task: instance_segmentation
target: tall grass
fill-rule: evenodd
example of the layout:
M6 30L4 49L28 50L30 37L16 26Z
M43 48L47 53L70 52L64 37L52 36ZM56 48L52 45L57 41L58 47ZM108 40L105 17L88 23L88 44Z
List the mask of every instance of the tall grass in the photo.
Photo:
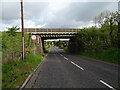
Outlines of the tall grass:
M19 60L21 58L22 46L22 42L21 33L19 32L17 32L16 31L15 36L13 36L6 32L2 32L2 62L5 63ZM25 47L26 49L28 47L27 43L29 42L28 38L29 40L29 35L27 34L25 34Z
M2 72L3 71L2 86L2 88L19 88L20 86L26 78L36 67L41 61L43 58L41 55L37 54L35 55L28 53L26 58L27 59L14 62L10 62L5 64L3 64Z

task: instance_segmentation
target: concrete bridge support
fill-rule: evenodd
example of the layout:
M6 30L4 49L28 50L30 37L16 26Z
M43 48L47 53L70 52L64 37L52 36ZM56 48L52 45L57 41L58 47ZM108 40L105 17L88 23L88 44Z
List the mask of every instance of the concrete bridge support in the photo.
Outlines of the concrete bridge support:
M72 37L72 39L71 37L68 45L68 48L71 53L74 53L78 51L77 46L78 48L77 43L77 39L76 41L75 37Z
M79 41L75 38L77 37L71 37L68 45L68 48L71 53L83 52L84 50L83 44Z
M43 53L45 51L44 40L42 37L41 41L42 39L42 43Z
M37 39L36 50L37 53L43 54L43 49L42 38L39 36L37 36Z

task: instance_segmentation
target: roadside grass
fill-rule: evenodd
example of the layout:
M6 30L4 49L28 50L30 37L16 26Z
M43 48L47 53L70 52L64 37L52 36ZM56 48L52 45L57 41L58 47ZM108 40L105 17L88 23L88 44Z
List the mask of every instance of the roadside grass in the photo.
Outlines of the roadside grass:
M44 53L48 53L52 47L45 47Z
M2 87L2 64L0 62L0 90Z
M26 59L24 60L22 60L14 62L10 62L2 65L2 72L3 70L2 75L2 87L3 89L8 88L19 88L23 82L24 82L27 77L37 66L42 60L43 58L44 57L38 54L35 55L28 53Z
M65 52L69 52L69 50L66 46L64 49Z
M45 48L44 53L48 53L49 51L50 50L46 49Z
M77 53L82 56L86 56L91 58L95 58L96 59L101 60L112 63L116 64L120 64L120 57L119 52L120 54L120 49L116 48L111 48L109 49L104 51L100 53L87 52L83 52Z

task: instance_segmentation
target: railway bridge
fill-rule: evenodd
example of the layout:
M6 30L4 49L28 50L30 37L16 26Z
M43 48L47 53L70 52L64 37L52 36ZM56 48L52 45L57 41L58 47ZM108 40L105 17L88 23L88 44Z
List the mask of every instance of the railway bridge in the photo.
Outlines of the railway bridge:
M75 50L75 46L76 48L77 43L74 38L77 34L78 36L78 31L79 29L65 28L24 28L25 33L28 33L32 35L36 35L37 36L38 46L38 47L40 51L40 53L43 53L44 47L44 40L49 39L62 39L69 38L70 40L69 39L69 43L68 47L72 49L71 50L73 53Z

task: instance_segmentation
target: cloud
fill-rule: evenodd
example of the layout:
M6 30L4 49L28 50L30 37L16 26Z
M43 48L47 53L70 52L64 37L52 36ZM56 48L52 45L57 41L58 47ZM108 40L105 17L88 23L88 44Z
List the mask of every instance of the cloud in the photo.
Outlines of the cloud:
M17 19L21 18L20 17L20 4L17 2L4 2L0 3L2 4L2 15L1 13L2 17L3 20L9 20L7 21Z
M94 24L93 20L95 16L99 15L102 11L108 10L112 11L112 12L117 10L118 9L117 2L68 2L61 1L57 2L24 2L24 19L25 27L36 27L38 28L43 27L47 28L48 27L53 27L70 28L74 28L88 26L94 25ZM6 27L7 26L16 26L16 25L20 27L20 3L18 2L2 2L2 28Z
M46 24L49 28L50 26L53 27L58 27L56 26L61 27L67 27L65 26L72 27L76 27L81 26L86 24L87 25L88 25L90 21L94 19L94 17L100 13L101 12L107 9L104 9L112 3L107 3L103 2L105 3L99 2L101 3L96 2L92 3L94 2L87 3L81 2L83 3L72 3L74 2L68 4L68 6L67 4L65 8L61 7L63 8L57 12L56 13L51 11L52 15L53 14L52 16L55 16L51 18L53 19L48 21L50 22L45 22L48 24ZM109 6L108 11L110 8ZM64 6L64 3L63 4Z

